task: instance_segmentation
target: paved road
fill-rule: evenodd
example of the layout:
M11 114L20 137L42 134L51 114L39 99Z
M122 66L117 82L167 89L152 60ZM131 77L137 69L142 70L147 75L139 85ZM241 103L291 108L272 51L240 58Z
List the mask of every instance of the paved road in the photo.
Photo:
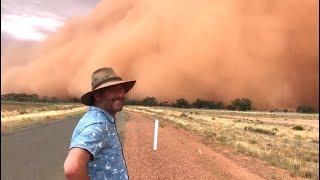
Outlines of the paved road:
M46 125L23 130L9 135L1 135L1 180L57 180L64 179L63 169L63 165L67 152L72 132L80 117L69 117L57 122ZM117 124L122 131L124 123L124 121L127 116L124 112L117 115Z

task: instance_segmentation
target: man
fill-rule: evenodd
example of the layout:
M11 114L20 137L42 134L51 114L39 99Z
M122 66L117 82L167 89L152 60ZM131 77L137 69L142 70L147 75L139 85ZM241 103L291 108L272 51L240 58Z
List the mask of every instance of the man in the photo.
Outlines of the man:
M69 149L69 152L64 164L64 169L67 180L86 180L90 179L94 180L115 179L128 179L128 174L116 128L115 121L115 116L117 112L122 110L124 101L125 94L133 87L136 81L124 81L114 72L112 68L101 68L92 73L92 90L81 97L82 103L89 106L89 110L79 121L73 132Z

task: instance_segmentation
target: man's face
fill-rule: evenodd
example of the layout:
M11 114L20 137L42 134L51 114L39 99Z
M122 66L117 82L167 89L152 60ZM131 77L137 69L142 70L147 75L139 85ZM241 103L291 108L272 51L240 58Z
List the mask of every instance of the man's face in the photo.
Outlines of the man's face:
M106 88L105 89L105 90L100 93L97 93L97 95L95 95L95 100L98 101L99 106L105 110L112 113L115 113L122 110L124 104L125 96L125 91L122 85L117 85Z

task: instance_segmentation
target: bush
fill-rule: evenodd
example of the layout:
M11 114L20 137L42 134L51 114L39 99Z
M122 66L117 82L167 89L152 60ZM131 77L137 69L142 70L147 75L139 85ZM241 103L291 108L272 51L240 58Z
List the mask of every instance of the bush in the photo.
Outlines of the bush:
M51 97L50 100L50 102L58 102L58 99L55 97Z
M178 98L180 99L177 99L175 104L173 104L174 107L183 108L189 108L190 106L187 100L183 98Z
M203 100L198 98L198 99L195 100L191 105L191 107L201 109L201 108L212 109L220 109L224 108L224 106L222 102L218 102L216 103L213 101L207 100Z
M156 106L158 102L157 101L155 97L146 97L146 98L142 100L142 105L147 106Z
M292 129L294 130L303 131L304 129L302 126L298 125L296 127L295 125Z
M206 103L205 108L208 109L216 109L216 103L213 101L206 101Z
M250 99L246 98L241 98L243 99L238 98L236 99L232 101L231 100L231 105L235 107L238 110L243 111L252 110L252 101Z
M130 105L142 105L142 101L130 99L126 99L125 102L125 104Z
M204 108L206 104L206 101L198 98L199 99L197 99L192 103L192 107L195 108L199 108L197 109Z
M217 101L215 108L218 109L224 109L225 108L223 102L219 101L218 103Z
M297 107L296 111L302 113L316 113L316 111L313 107L305 105L301 105Z

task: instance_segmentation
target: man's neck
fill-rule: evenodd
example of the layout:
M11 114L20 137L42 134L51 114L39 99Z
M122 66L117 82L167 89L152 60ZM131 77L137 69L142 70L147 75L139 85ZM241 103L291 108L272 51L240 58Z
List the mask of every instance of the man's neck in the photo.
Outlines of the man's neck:
M116 112L114 112L109 109L105 109L102 107L95 105L97 107L107 112L115 119Z
M111 116L115 119L116 112L111 112L107 110L104 111L106 111L111 115L113 115Z

